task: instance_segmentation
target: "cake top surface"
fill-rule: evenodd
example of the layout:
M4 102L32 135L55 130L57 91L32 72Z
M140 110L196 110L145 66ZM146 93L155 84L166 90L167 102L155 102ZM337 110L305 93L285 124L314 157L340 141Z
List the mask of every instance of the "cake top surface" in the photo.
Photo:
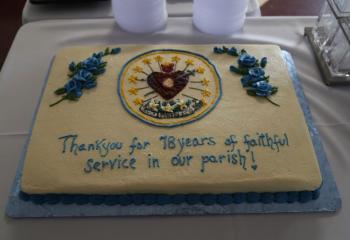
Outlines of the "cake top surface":
M271 97L276 106L263 97L250 97L242 87L241 76L228 71L231 64L237 64L237 57L213 53L213 45L121 45L121 54L102 57L106 63L105 72L98 75L96 87L84 91L78 101L64 101L52 107L49 106L60 98L53 92L66 84L69 79L67 67L72 61L79 62L106 48L106 46L91 46L67 48L57 53L52 66L36 117L26 155L21 186L23 191L30 193L82 193L91 194L136 193L212 193L261 191L268 192L314 190L321 185L321 176L306 124L279 47L270 45L235 45L239 49L244 49L258 59L268 57L268 63L264 70L271 84L278 86L278 92Z

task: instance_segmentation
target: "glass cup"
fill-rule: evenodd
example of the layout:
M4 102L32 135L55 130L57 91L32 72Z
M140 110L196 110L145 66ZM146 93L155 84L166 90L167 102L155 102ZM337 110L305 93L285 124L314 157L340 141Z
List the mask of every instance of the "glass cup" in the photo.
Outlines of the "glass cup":
M242 29L245 21L245 15L248 5L248 0L194 0L193 9L193 22L196 27L201 31L207 33L217 35L230 35Z
M129 32L136 33L149 33L161 30L166 26L168 16L166 8L166 0L112 0L112 7L114 16L116 21L122 29Z

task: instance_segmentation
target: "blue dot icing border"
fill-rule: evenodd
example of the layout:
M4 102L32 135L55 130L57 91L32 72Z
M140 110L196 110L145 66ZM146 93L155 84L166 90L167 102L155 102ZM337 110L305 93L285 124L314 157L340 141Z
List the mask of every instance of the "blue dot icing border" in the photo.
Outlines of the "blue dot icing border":
M207 205L223 205L249 203L252 204L256 203L267 204L278 203L276 204L306 203L318 199L320 192L320 188L314 191L293 191L289 192L263 193L253 192L225 194L176 194L172 195L164 194L136 194L114 195L95 195L73 194L28 194L21 191L19 194L19 198L24 201L33 203L39 205L45 204L52 205L58 204L69 205L73 204L80 205L84 205L88 204L93 205L105 205L109 206L120 205L124 206L131 205L159 205L159 206L171 204L177 205L182 204L194 205L198 204Z
M117 93L120 100L124 108L130 115L143 122L153 126L168 128L171 128L180 126L195 122L203 118L211 112L217 106L221 99L222 95L222 81L221 76L218 71L216 67L210 59L198 53L193 52L184 50L172 49L155 49L137 55L127 61L122 67L118 76L117 83ZM128 64L141 56L156 52L161 52L163 51L191 54L204 59L211 66L212 66L214 71L218 78L218 85L219 94L215 102L206 112L199 116L191 120L185 122L172 124L159 124L145 120L134 113L128 108L127 104L122 96L121 89L121 78L124 71Z

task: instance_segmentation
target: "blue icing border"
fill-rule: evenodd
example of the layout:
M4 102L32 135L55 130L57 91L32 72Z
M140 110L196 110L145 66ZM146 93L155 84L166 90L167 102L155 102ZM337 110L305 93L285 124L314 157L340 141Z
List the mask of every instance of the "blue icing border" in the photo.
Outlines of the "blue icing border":
M222 96L222 80L220 75L215 65L206 57L198 53L193 52L184 50L170 49L153 49L155 50L148 51L137 55L132 58L125 63L122 67L118 76L117 85L117 90L118 96L124 108L130 115L143 122L144 123L151 124L149 125L160 127L171 128L180 126L195 122L203 118L213 110L214 110L217 105L220 101ZM195 55L207 61L213 68L218 77L219 87L219 95L214 104L202 115L186 122L174 124L159 124L151 122L141 118L130 110L127 106L127 105L121 94L121 86L120 88L121 82L121 77L127 65L134 60L144 55L149 54L155 52L160 52L163 51L168 51L172 52L185 53Z
M305 203L317 199L320 194L320 188L314 191L284 192L269 193L269 192L260 193L256 192L225 194L176 194L172 195L164 194L136 194L114 195L95 195L73 194L28 194L21 191L19 194L19 198L24 201L29 201L35 204L40 205L44 204L53 205L61 203L67 205L73 204L80 205L92 204L93 205L108 205L106 206L120 205L124 206L129 205L163 205L172 204L176 205L185 203L191 205L197 204L208 205L223 205L249 203L260 203L264 204L277 203L283 204L288 203L296 203L294 202Z

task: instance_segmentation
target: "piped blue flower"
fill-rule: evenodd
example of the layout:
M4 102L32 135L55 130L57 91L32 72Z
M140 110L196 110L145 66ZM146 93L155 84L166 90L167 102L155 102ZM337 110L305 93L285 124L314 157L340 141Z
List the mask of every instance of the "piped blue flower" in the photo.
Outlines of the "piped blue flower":
M84 69L82 69L78 71L73 77L74 80L83 83L94 79L92 73Z
M248 74L254 78L258 78L263 77L265 76L265 72L262 68L258 67L252 67L254 68L250 68L248 72Z
M73 79L71 79L65 86L66 92L69 94L73 94L76 98L80 98L82 94L82 86L81 82L77 81Z
M253 88L255 89L255 92L257 96L266 97L272 95L272 91L273 89L272 85L265 81L260 81L253 84Z
M248 70L248 74L243 76L241 79L242 86L246 88L246 87L253 86L251 85L257 82L264 81L265 81L265 71L262 69L258 67L253 67Z
M97 71L100 66L102 63L102 62L101 58L95 57L91 57L89 58L84 61L83 61L82 65L82 69L84 69L91 72Z
M213 49L214 53L218 54L222 54L226 52L221 48L217 47L214 47Z
M248 68L254 67L256 63L256 59L255 57L245 53L240 55L238 61L239 67Z
M89 80L91 81L87 81L84 85L85 90L86 89L90 89L96 87L97 85L97 81L95 80Z
M255 57L251 55L250 56L244 48L239 51L233 47L229 48L224 46L222 48L218 47L213 48L214 53L221 54L226 53L232 56L239 56L238 61L238 66L230 65L229 69L232 72L242 75L241 80L242 87L246 89L248 95L253 96L265 97L268 101L277 106L280 106L274 102L268 97L278 92L278 88L268 83L269 76L265 76L265 72L263 68L265 68L268 62L266 57L261 58L260 61Z
M241 79L242 86L245 88L249 86L251 79L252 79L250 75L244 75Z
M233 56L238 56L238 52L236 48L232 47L229 49L228 48L227 54Z
M70 78L68 82L62 87L57 89L55 92L56 95L63 95L61 99L50 105L50 107L54 106L65 100L78 100L82 95L82 89L89 89L93 88L97 86L97 82L96 80L97 76L105 72L105 68L107 63L102 61L102 57L111 54L117 54L121 52L121 48L114 48L110 51L107 47L104 52L93 53L92 56L83 61L78 63L72 62L69 64L68 68L70 72L68 75Z

